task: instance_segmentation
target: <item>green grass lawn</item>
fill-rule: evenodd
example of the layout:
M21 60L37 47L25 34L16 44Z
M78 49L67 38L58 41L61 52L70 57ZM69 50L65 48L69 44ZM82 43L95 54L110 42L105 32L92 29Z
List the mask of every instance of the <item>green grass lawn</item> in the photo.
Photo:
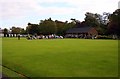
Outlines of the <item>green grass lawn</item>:
M2 38L0 38L0 64L2 64ZM0 75L1 75L2 71L2 66L0 66ZM1 76L0 76L0 77L1 77Z
M17 38L3 38L2 40L3 46L2 44L2 49L3 65L4 65L16 71L24 74L30 77L117 77L118 75L118 41L116 40L101 40L81 39L51 39L31 40L27 40L24 38L20 39L22 40L17 40ZM8 72L3 69L3 73L7 73Z
M10 78L16 77L16 79L28 79L25 77L13 71L10 70L10 69L7 69L8 68L2 67L2 69L4 73L3 73L6 77L10 77ZM15 79L15 78L14 79Z

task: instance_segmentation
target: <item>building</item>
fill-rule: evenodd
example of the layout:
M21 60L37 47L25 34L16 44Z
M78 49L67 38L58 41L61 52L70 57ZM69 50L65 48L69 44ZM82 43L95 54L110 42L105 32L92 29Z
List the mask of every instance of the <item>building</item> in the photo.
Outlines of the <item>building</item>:
M83 26L85 27L73 28L72 28L66 31L66 36L64 37L75 38L90 38L94 37L98 35L98 33L95 28L91 27Z

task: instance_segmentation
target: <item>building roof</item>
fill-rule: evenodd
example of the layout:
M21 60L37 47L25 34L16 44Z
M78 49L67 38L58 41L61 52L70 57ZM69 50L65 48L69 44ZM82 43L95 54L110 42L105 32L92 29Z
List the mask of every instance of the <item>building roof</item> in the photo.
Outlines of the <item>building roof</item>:
M78 28L72 28L66 31L66 33L87 33L94 27L82 27Z

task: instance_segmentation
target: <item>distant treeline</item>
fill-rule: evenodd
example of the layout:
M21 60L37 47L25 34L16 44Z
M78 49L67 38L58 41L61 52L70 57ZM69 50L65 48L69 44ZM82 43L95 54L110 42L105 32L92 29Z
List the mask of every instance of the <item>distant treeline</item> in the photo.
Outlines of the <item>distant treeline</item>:
M14 34L28 34L35 35L33 34L41 35L39 34L46 35L52 34L61 35L65 35L67 30L71 28L75 28L75 27L77 28L86 26L90 26L93 27L98 31L99 35L108 35L112 34L120 36L120 9L116 9L118 10L115 10L112 14L105 12L101 15L96 13L94 14L95 13L86 12L84 21L80 22L80 21L73 18L71 18L71 22L66 21L64 22L57 20L53 21L51 18L43 20L40 20L39 24L35 24L29 23L27 24L26 29L20 28L22 27L17 27L13 26L13 27L9 29L5 28L3 29L3 33L5 37L9 34L13 34L14 37Z

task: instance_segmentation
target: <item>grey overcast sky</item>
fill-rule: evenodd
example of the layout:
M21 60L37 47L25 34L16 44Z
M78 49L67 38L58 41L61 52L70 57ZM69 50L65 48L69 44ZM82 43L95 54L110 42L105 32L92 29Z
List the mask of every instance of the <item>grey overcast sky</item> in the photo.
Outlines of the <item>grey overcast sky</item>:
M13 26L26 28L28 22L35 23L37 23L38 24L40 20L42 20L46 19L50 17L54 20L67 21L65 20L70 21L70 18L74 18L78 20L83 21L85 17L84 13L85 14L87 12L97 13L102 14L104 12L109 12L111 13L117 9L118 9L118 4L119 0L0 0L0 28L9 28Z

